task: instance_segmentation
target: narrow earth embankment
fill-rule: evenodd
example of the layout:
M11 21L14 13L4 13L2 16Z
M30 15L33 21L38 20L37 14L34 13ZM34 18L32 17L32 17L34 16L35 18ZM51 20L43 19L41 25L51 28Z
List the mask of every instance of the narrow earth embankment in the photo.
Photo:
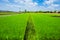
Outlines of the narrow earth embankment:
M31 16L29 16L27 23L26 30L25 31L24 40L37 40L36 35L35 27L34 26Z

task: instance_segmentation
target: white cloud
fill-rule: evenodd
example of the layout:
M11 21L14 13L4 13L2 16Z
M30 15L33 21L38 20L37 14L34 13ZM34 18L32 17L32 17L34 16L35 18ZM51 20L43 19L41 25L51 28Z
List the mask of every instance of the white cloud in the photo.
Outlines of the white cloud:
M56 4L52 4L51 6L54 7L58 7L60 5Z
M56 0L47 0L44 2L44 6L46 3L48 5L47 9L51 10L55 10L56 7L60 7L59 6L58 4L54 4L54 2L58 1Z
M26 10L32 11L43 10L47 9L46 8L42 6L38 7L40 6L36 6L39 4L36 2L31 1L33 0L14 0L15 3L19 3L21 5L15 4L6 4L6 6L5 6L7 10L12 10L16 11L14 10L18 11L21 10L19 11L23 10L28 9ZM25 5L22 5L23 4Z
M24 4L26 6L31 6L29 7L37 5L36 1L35 3L31 0L15 0L13 1L17 3Z
M57 0L48 0L47 2L47 0L43 3L49 5L48 7L42 6L38 6L38 3L36 2L31 1L33 0L14 0L15 3L17 3L19 4L9 3L2 7L5 8L3 9L15 11L19 11L27 9L27 10L31 11L44 10L56 10L54 9L60 5L56 4L53 3ZM10 1L6 0L5 2L9 2ZM1 6L0 8L1 10Z
M47 0L43 3L47 4L51 4L55 2L57 0Z
M15 3L24 3L24 1L22 0L14 0Z
M22 7L18 7L22 10L26 10L24 9L30 10L34 10L34 6L35 8L38 4L37 3L32 1L33 0L15 0L13 1L20 4L24 4L22 5L18 5Z

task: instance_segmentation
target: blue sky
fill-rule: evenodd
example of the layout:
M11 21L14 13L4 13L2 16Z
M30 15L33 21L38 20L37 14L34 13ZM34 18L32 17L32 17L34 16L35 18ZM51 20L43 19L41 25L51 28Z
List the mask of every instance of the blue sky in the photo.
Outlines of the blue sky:
M49 10L50 11L55 10L59 10L60 12L60 0L0 0L0 10L3 10L8 11L6 10L11 11L24 11L25 9L29 11L39 11L40 10L45 11Z

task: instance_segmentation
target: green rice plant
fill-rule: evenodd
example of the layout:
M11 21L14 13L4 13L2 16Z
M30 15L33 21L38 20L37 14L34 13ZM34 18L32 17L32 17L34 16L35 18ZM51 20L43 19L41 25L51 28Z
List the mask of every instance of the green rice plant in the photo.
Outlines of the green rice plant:
M23 40L25 31L27 19L28 19L28 15L26 14L17 14L19 15L14 15L2 17L1 15L0 20L0 40Z
M60 31L59 33L60 29L60 18L56 17L51 17L58 14L31 14L33 18L35 26L35 28L37 32L39 39L40 40L51 40L49 39L53 40L57 40L60 39Z

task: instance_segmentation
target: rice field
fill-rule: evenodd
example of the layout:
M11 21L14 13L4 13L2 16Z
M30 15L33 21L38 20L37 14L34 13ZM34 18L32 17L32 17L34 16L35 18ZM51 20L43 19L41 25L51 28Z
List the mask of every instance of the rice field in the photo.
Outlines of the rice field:
M32 36L34 36L36 39L33 40L60 40L60 14L54 14L54 13L53 14L47 13L45 15L44 13L26 13L26 14L18 14L18 15L15 14L15 15L11 15L11 16L5 16L4 18L3 16L0 15L1 17L0 17L0 40L25 40L24 37L25 37L25 35L28 35L29 39L27 37L26 40L30 40L31 39L30 36L32 32ZM30 29L30 32L27 30L28 28ZM28 18L30 21L29 21L30 23L27 23L28 22ZM26 31L28 31L28 33L25 33ZM32 25L32 28L29 27ZM33 35L35 33L35 35ZM30 20L31 17L31 20ZM33 20L31 21L31 20ZM28 26L27 25L28 24ZM33 29L35 29L33 30ZM32 23L33 23L33 24ZM26 28L27 28L27 29ZM35 30L35 31L34 31ZM33 31L33 32L32 31ZM35 37L36 36L36 37Z
M39 14L32 14L33 20L36 30L39 40L60 40L60 17L57 16L60 16L60 14L41 14L37 13Z
M14 15L2 17L0 17L0 40L9 40L7 39L12 40L23 40L25 31L27 19L28 19L28 15L26 14L21 14L17 15Z

